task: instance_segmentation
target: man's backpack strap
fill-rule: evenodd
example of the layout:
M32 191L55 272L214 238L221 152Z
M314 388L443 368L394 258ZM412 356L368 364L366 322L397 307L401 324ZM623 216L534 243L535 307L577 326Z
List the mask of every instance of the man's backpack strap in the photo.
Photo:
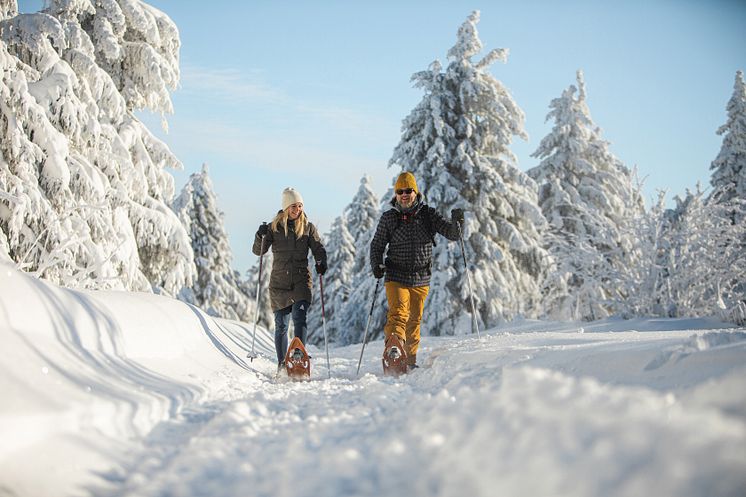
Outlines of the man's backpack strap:
M432 223L431 213L433 208L429 207L430 206L425 206L423 214L423 219L424 225L431 238L434 247L437 246L435 236L436 232Z

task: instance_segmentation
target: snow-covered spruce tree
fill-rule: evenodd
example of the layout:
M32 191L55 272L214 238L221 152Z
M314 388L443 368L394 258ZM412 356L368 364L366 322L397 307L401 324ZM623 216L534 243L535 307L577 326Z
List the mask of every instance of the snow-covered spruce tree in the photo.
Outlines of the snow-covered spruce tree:
M102 208L105 192L101 187L99 173L87 170L85 161L72 151L65 132L79 136L92 121L74 92L74 76L68 65L55 52L64 46L64 33L60 24L51 17L39 15L15 16L0 22L0 62L2 66L0 130L0 188L1 192L0 226L10 257L22 268L63 284L81 286L91 276L110 281L118 274L113 266L119 258L128 261L131 247L124 247L119 251L107 241L114 237L110 219L111 213ZM26 54L29 62L43 62L43 66L37 69L21 61L14 53ZM3 13L18 13L14 1L3 7ZM52 110L48 103L52 93L56 93Z
M736 74L733 94L726 107L728 115L726 123L718 129L717 133L724 136L720 152L711 165L713 172L711 178L713 189L707 201L719 205L725 209L721 212L735 225L734 231L743 231L746 223L746 216L743 209L743 202L746 197L746 85L744 81L743 72L739 70ZM736 288L737 293L742 294L742 300L740 304L729 311L731 321L738 322L746 322L746 281L742 278ZM733 242L742 250L746 252L746 237L741 237L738 242Z
M728 115L727 121L717 130L718 134L724 136L720 152L711 165L712 174L711 181L713 188L709 201L723 203L736 199L746 199L746 86L744 79L743 72L739 70L736 74L733 93L726 107ZM733 221L745 221L742 219L733 219Z
M369 244L381 213L380 200L373 191L370 184L371 180L367 174L361 178L359 187L351 202L346 207L343 214L346 221L348 230L352 237L355 257L352 271L355 276L362 272L366 272L370 276L368 261L369 251Z
M180 299L198 306L211 315L229 319L246 321L250 320L249 312L251 308L248 295L241 289L240 274L231 268L232 256L227 233L224 226L223 214L219 209L206 163L201 172L192 174L180 194L173 203L173 208L189 234L196 267L196 277L191 287L182 289L179 295Z
M474 11L458 30L457 42L448 52L449 63L444 72L436 60L428 70L412 75L415 86L424 90L425 96L403 122L401 142L395 148L389 166L413 172L428 203L447 216L452 208L461 207L467 212L464 230L468 262L473 265L473 278L479 321L489 326L518 316L537 316L541 311L540 282L549 257L540 244L545 221L537 204L536 183L516 167L517 160L509 147L514 136L525 138L524 115L506 88L487 71L495 60L506 61L508 50L495 48L479 61L471 60L483 49L476 28L480 13ZM430 293L423 321L423 332L433 334L450 334L470 331L469 294L459 244L440 240L433 252L433 274Z
M352 272L355 256L354 240L348 229L348 223L344 215L336 218L329 232L323 238L328 257L328 270L323 277L324 287L324 317L326 321L328 341L337 341L338 330L335 317L340 309L345 305L351 291ZM324 339L322 317L321 295L318 275L314 274L314 301L308 312L308 338L312 343L323 344ZM310 257L310 266L314 265L313 257Z
M66 286L146 290L152 287L174 293L191 281L193 264L187 234L168 205L173 197L173 178L164 168L182 166L172 153L133 116L131 110L145 107L161 113L171 111L169 96L163 89L175 87L178 76L178 34L168 16L138 1L102 2L55 0L43 13L10 16L0 23L3 107L0 119L0 189L5 193L0 200L0 226L11 257L22 268ZM15 2L5 3L4 15L17 13ZM99 65L105 58L109 72Z
M671 248L666 252L665 265L666 275L664 293L668 315L674 317L704 316L721 314L727 319L738 321L746 303L742 282L746 280L746 254L742 242L746 237L746 223L732 223L729 216L732 212L744 217L746 213L746 200L733 198L730 202L706 202L704 194L699 188L694 192L688 192L683 199L675 197L676 207L668 216L668 227L666 235Z
M334 341L343 345L361 342L375 287L375 281L369 268L369 248L381 211L380 200L370 187L370 178L366 175L361 179L359 188L352 200L345 209L343 215L347 222L347 228L351 235L354 258L351 270L350 291L343 304L335 313L330 323L334 330ZM379 289L377 312L374 320L376 329L381 329L385 320L385 310L383 292Z
M656 316L665 317L672 316L670 298L666 291L666 282L668 275L667 262L673 248L670 236L671 218L671 211L665 208L665 192L659 192L657 201L648 211L640 212L630 224L628 233L633 242L628 258L629 264L619 272L620 286L624 291L625 298L613 306L623 317L638 316ZM608 268L609 264L601 267Z
M553 301L550 314L556 317L593 320L605 317L617 310L615 303L626 296L619 272L629 265L634 240L629 230L635 218L644 212L642 198L633 182L633 175L609 150L608 142L601 138L601 131L592 121L586 99L586 92L582 71L577 71L577 89L573 84L551 103L547 119L554 119L553 129L542 141L532 156L541 159L541 163L527 173L539 183L539 204L549 224L546 244L555 261L555 271L566 278L567 294Z
M18 11L17 0L0 0L0 21L13 17L18 16Z

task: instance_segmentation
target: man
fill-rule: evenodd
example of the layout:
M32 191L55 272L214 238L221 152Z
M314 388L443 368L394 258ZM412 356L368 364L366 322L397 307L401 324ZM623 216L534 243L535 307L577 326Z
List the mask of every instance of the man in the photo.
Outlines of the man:
M385 288L389 308L384 332L387 339L393 334L399 338L404 345L409 371L417 367L417 352L420 340L420 327L425 301L429 291L432 262L432 249L435 242L434 237L438 233L453 241L458 240L465 216L462 209L453 209L450 223L433 208L426 205L419 191L413 174L405 172L398 176L395 185L395 197L391 200L392 208L381 216L370 247L370 262L374 276L380 278L385 275ZM385 262L383 257L388 245Z

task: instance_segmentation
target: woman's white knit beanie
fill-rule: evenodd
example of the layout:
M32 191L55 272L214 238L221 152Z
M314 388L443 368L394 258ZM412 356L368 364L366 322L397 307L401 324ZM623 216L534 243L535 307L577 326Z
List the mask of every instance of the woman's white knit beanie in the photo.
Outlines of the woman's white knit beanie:
M297 203L303 203L303 199L300 193L296 190L291 187L286 187L282 193L282 210L286 210L290 205Z

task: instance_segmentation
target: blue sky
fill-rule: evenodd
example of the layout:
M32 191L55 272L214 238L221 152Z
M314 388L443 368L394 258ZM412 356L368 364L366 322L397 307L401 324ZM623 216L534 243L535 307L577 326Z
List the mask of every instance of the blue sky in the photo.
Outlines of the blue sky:
M507 87L525 113L529 142L517 139L512 146L524 171L539 163L530 156L553 123L545 121L549 102L575 81L576 69L584 70L590 110L612 152L629 167L637 166L649 200L657 190L666 189L671 197L697 185L709 186L710 166L723 140L715 132L726 120L725 106L731 95L736 70L746 70L746 3L740 0L522 1L284 1L232 1L150 0L150 4L167 13L176 22L181 34L181 86L173 95L175 114L168 116L169 134L160 129L158 116L141 116L183 162L186 170L174 172L178 189L207 162L234 251L234 267L243 272L256 261L249 248L257 225L279 210L281 189L291 185L302 192L310 218L325 232L355 194L362 174L370 174L377 194L384 194L396 173L386 165L399 139L400 124L423 95L410 85L410 76L437 59L445 63L447 50L455 43L457 29L473 9L482 11L478 30L485 49L509 48L508 64L494 63L491 73ZM21 12L37 11L42 1L19 1Z

